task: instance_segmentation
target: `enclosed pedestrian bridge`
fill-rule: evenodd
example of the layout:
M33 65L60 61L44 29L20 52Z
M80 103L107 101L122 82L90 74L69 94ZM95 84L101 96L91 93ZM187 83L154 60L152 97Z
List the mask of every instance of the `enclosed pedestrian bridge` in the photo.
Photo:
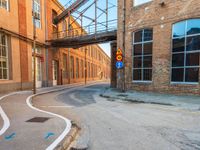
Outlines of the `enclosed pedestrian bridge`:
M53 39L49 41L51 46L54 47L63 47L76 48L92 44L97 44L104 43L116 40L117 38L117 20L116 18L112 18L111 14L112 14L114 10L112 9L117 9L117 6L113 4L108 2L108 0L71 0L65 5L65 9L61 11L58 15L54 17L53 22L56 25L62 21L67 18L68 25L65 30L61 31L57 31L53 33Z

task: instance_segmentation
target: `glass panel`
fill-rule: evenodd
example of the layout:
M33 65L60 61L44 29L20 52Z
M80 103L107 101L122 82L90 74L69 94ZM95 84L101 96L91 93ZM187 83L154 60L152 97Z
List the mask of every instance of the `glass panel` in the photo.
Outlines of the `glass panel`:
M144 55L152 54L152 42L150 43L144 43Z
M138 42L142 42L142 38L143 30L139 31L134 33L134 43Z
M199 53L188 53L190 54L186 54L186 65L189 66L199 66Z
M146 68L151 68L152 66L152 56L146 56L144 57L143 58L143 67Z
M133 80L141 80L141 69L134 69L133 72Z
M187 23L187 33L188 35L195 34L199 34L200 32L200 19L190 19L192 20L188 20Z
M198 82L199 80L198 81L199 75L199 68L186 68L186 82Z
M195 36L191 37L187 37L187 51L189 51L200 50L200 36Z
M172 81L175 82L183 82L184 70L183 68L178 68L176 69L172 69Z
M2 68L0 68L0 79L3 79L3 75Z
M181 38L177 39L173 39L173 52L183 52L185 48L185 38Z
M152 37L153 32L152 29L145 29L144 32L144 37L143 41L151 41L153 36Z
M134 68L141 68L142 66L142 57L134 57Z
M142 55L142 44L138 44L134 45L134 56L138 55Z
M3 63L2 61L3 66L2 64L3 68L7 68L7 64L5 60Z
M152 79L152 69L144 69L143 72L143 77L144 79L143 80L147 81L151 81Z
M7 36L3 35L1 37L1 43L2 45L6 45L6 37Z
M3 79L7 79L8 77L7 73L7 69L3 69Z
M6 57L6 47L4 46L2 46L2 56Z
M172 66L175 67L179 67L177 66L181 67L179 66L184 66L184 53L179 53L181 54L173 54L172 59Z
M175 38L176 37L180 37L185 35L185 31L186 21L182 21L184 22L180 22L173 25L173 37Z
M2 7L6 9L7 9L8 6L7 1L8 0L1 0L0 2L2 2Z

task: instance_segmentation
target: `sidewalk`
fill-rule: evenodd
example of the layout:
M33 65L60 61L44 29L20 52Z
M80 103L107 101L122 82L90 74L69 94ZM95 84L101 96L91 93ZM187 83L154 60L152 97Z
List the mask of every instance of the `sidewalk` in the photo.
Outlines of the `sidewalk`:
M111 100L122 100L129 101L137 103L147 103L154 104L167 105L181 107L185 109L200 111L200 96L180 96L169 94L164 94L148 92L129 91L123 93L116 89L112 89L110 88L106 90L100 95L103 97L108 98Z

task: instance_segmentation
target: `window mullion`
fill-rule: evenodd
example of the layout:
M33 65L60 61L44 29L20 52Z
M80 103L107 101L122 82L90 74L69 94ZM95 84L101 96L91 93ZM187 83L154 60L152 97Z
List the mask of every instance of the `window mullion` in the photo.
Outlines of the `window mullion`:
M143 82L144 78L144 74L143 76L144 70L143 72L144 64L144 55L143 50L144 52L143 48L144 50L144 42L143 44L144 40L144 31L143 29L142 38L142 61L141 74L141 79Z
M187 40L187 22L186 20L185 29L185 40L184 47L185 45L184 52L184 67L183 78L183 82L186 82L186 54Z

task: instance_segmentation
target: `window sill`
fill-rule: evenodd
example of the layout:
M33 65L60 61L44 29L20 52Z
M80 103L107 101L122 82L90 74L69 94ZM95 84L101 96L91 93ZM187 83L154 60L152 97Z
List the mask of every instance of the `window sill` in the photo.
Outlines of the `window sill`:
M132 83L139 84L152 84L152 81L139 81L135 80L135 82L133 79Z
M199 83L197 82L172 82L169 84L174 85L199 85Z
M148 2L134 6L133 4L132 9L133 10L137 10L141 8L143 8L148 6L153 2L151 1Z
M11 81L8 79L0 79L0 81Z

